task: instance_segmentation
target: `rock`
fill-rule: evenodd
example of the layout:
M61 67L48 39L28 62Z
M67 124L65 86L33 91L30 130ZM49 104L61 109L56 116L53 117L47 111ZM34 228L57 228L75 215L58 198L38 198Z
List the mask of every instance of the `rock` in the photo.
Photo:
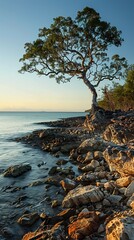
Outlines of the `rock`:
M70 217L74 216L75 212L75 209L70 208L65 210L64 210L59 213L55 216L55 215L51 217L50 216L47 220L47 224L50 225L54 225L59 222L68 220Z
M104 224L101 224L98 229L98 232L99 234L105 231L105 227Z
M76 143L69 143L67 144L66 144L62 146L61 147L60 151L64 154L70 153L71 150L78 147L78 144Z
M59 159L56 163L58 165L63 165L67 164L68 161L63 159Z
M4 177L17 177L30 170L31 170L31 168L30 164L19 164L21 165L17 165L11 166L5 170L4 175Z
M62 187L65 191L68 191L73 189L77 186L76 185L75 181L72 180L68 178L63 179L65 180L60 181L60 183Z
M53 200L51 204L52 208L54 208L60 205L60 202L57 200Z
M58 222L60 223L55 224L51 229L47 231L48 235L48 238L46 239L61 240L66 239L65 229L63 225L62 226L62 222Z
M114 182L110 181L112 182L108 182L104 183L104 186L105 190L110 191L108 192L112 192L114 190L115 186Z
M21 217L19 218L17 222L21 225L31 226L33 224L39 219L39 217L38 213L28 213L30 214L25 214Z
M57 173L58 172L57 167L58 166L53 166L49 171L49 175L53 175Z
M95 151L94 154L94 159L99 159L103 158L103 153L100 151Z
M81 175L79 175L76 179L76 181L81 182L86 182L90 183L95 182L96 178L96 175L93 173L85 173Z
M111 204L115 205L119 205L120 201L122 200L122 196L118 195L109 195L107 198L108 201L112 203Z
M91 161L94 157L93 158L93 154L90 150L89 152L87 152L85 159L83 162L86 163L91 162Z
M77 206L86 204L90 202L96 202L100 201L104 198L103 194L98 187L90 185L86 186L79 186L76 188L72 190L67 194L62 203L63 207L67 207L65 208L71 207L76 205Z
M7 239L12 239L14 236L15 235L15 232L13 231L14 230L8 227L5 227L1 229L2 235L5 236ZM0 237L1 237L1 236ZM1 239L1 238L0 238ZM3 238L2 239L3 239Z
M57 186L60 186L59 179L54 177L48 177L45 181L46 184Z
M103 203L104 206L109 207L111 206L111 202L107 199L104 199L102 203Z
M116 180L116 185L119 187L126 187L131 183L132 179L130 176L126 176L128 177L123 177Z
M122 177L127 176L134 176L134 150L124 147L119 146L113 147L109 146L103 153L105 159L109 166L111 172L112 171L116 171L120 173Z
M96 160L92 160L90 163L80 169L84 172L86 172L91 171L98 167L99 166L100 166L99 162Z
M45 184L45 180L39 180L34 182L33 182L28 185L30 187L37 186Z
M103 152L109 144L100 137L95 137L97 138L92 138L84 140L77 149L77 152L80 154L84 154L90 151L97 151L95 150Z
M75 150L77 149L72 149L70 153L70 159L75 160L77 159L78 155L77 151Z
M23 240L36 240L34 239L40 240L44 239L45 240L47 236L47 233L45 231L39 230L37 232L37 230L34 232L30 232L24 235L22 239Z
M134 133L134 113L132 113L131 117L129 114L123 117L123 116L118 117L116 120L112 119L113 121L113 123L109 125L108 125L103 134L103 138L108 141L111 141L117 144L125 144L129 142L129 141L133 139Z
M44 130L39 133L39 138L41 138L41 139L46 137L47 135L48 137L47 131Z
M90 130L92 132L97 131L101 132L100 131L104 130L107 125L108 125L109 121L107 118L106 113L106 111L105 110L100 108L101 109L96 109L98 110L93 113L94 114L88 115L87 114L86 119L84 123L84 126Z
M134 194L134 179L128 186L126 189L125 194L125 196L129 197L132 196L133 192Z
M132 207L133 210L134 208L134 192L131 197L128 199L127 204L128 207Z
M70 238L71 239L75 239L73 240L80 239L78 240L83 239L84 239L85 236L88 236L93 233L98 229L98 223L97 225L98 219L98 217L96 213L95 212L91 212L87 214L89 214L89 217L88 215L85 217L80 218L75 221L69 225L68 230L68 234Z
M128 213L127 211L125 212L116 213L113 217L113 219L109 221L106 225L106 239L109 240L121 240L119 239L126 240L133 240L134 238L134 215L133 211L129 211Z

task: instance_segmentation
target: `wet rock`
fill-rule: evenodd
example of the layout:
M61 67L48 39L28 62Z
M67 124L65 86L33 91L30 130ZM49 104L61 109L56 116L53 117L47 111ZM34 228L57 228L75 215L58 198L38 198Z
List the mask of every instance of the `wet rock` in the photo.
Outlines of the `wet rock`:
M59 159L56 163L58 165L63 165L67 164L68 161L63 159Z
M77 159L78 155L77 151L75 150L77 149L72 149L70 152L70 159L75 160Z
M122 177L125 176L134 176L134 150L129 149L125 147L118 146L114 147L109 146L104 152L103 154L105 159L107 162L111 171L116 171L120 173Z
M1 229L2 235L5 237L9 239L9 238L12 239L14 237L15 233L10 227L5 227Z
M94 212L88 212L90 213L86 213L86 217L82 217L81 215L81 219L79 216L79 219L78 219L69 225L68 230L68 234L70 238L75 240L76 239L84 239L85 236L90 236L90 234L94 233L98 228L98 223L97 225L98 219L98 217L96 213Z
M23 216L19 218L17 222L21 225L31 226L33 224L39 219L39 217L38 213L27 213L29 214L24 214Z
M53 200L51 204L52 208L54 208L60 205L60 202L57 200Z
M29 187L37 186L45 184L45 180L39 180L34 182L33 182L29 184Z
M30 170L31 170L31 168L30 164L19 164L21 165L17 165L11 166L5 170L4 175L4 177L17 177L21 175Z
M46 184L57 186L60 186L60 182L59 184L60 179L58 178L52 177L48 177L45 181Z
M104 198L103 194L98 187L90 185L86 186L79 186L76 188L72 190L67 194L62 203L63 207L67 207L65 208L71 207L76 205L77 206L86 204L90 202L96 202L100 201Z
M65 180L60 181L60 183L62 187L65 191L69 191L75 188L76 186L76 185L75 181L72 180L68 178L63 179Z
M57 173L58 172L57 167L58 166L53 166L49 171L49 175L53 175Z
M125 194L125 196L129 197L132 196L133 192L134 194L134 179L128 186L126 189Z
M116 213L113 217L113 219L108 222L106 226L106 239L109 240L115 240L119 239L126 240L133 240L134 238L134 215L132 211L127 212L126 210L126 212Z

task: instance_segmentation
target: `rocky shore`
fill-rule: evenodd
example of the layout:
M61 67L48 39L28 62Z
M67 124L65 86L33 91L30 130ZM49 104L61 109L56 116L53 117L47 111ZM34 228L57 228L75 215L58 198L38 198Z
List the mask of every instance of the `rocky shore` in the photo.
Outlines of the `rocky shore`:
M88 240L134 240L134 228L134 110L126 112L118 111L112 112L99 109L96 113L85 117L63 119L59 121L43 123L41 124L49 127L47 129L39 130L20 138L15 141L26 143L35 148L38 148L55 156L55 165L49 170L48 175L44 180L33 183L37 187L40 194L42 184L44 188L42 195L46 192L48 192L44 200L54 212L50 215L43 211L38 212L38 209L33 212L26 212L18 218L17 222L20 227L26 229L26 234L22 236L22 240L33 240L37 239L57 240L70 239L79 240L83 239ZM28 171L32 171L31 167L28 163L24 165L19 165L11 166L3 172L4 177L18 177ZM12 240L12 233L7 230L7 234L11 235ZM38 167L44 166L44 161Z

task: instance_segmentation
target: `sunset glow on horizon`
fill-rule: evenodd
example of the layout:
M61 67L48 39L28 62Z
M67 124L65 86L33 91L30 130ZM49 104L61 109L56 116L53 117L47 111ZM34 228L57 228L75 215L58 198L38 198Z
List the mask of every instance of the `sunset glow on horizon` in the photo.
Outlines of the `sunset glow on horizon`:
M112 49L113 53L118 53L127 59L129 64L133 64L134 48L133 49L134 35L133 27L134 17L133 13L134 5L134 0L125 1L127 0L107 0L105 3L104 0L82 0L84 1L78 0L76 5L76 0L64 0L66 1L58 0L27 0L20 1L14 0L0 0L0 26L1 30L0 47L0 64L1 68L0 73L0 111L77 111L84 111L92 106L91 105L92 95L82 81L75 78L69 83L62 84L57 84L55 80L44 76L40 77L35 74L21 74L17 72L21 67L19 60L22 56L24 52L24 44L27 42L31 42L37 39L39 28L49 27L55 17L62 16L70 16L73 18L76 16L77 12L87 6L94 8L99 13L103 20L107 21L121 30L124 41L121 47Z

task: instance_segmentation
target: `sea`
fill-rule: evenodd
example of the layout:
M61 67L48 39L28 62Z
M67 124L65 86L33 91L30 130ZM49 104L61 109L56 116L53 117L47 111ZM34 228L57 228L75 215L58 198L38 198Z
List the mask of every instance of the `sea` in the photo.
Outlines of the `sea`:
M11 239L18 239L23 235L23 231L15 223L21 214L25 211L30 208L30 211L42 211L43 207L45 212L47 211L47 207L43 202L42 198L44 193L44 200L46 195L44 188L44 186L40 187L40 192L38 187L26 188L30 184L43 179L48 176L48 172L52 166L54 166L56 162L56 158L48 153L44 153L44 152L36 148L31 147L28 145L15 141L15 138L23 136L28 134L35 130L47 128L47 126L40 124L41 122L54 121L64 118L80 116L84 116L87 114L83 112L0 112L0 220L0 240L12 238L4 238L2 232L3 234L4 229L9 228L10 232L14 231L18 232L17 237ZM29 163L33 169L31 171L17 178L3 177L3 172L10 166L23 163ZM20 198L25 200L17 204L17 199L21 199ZM38 165L44 163L42 167L38 168Z

